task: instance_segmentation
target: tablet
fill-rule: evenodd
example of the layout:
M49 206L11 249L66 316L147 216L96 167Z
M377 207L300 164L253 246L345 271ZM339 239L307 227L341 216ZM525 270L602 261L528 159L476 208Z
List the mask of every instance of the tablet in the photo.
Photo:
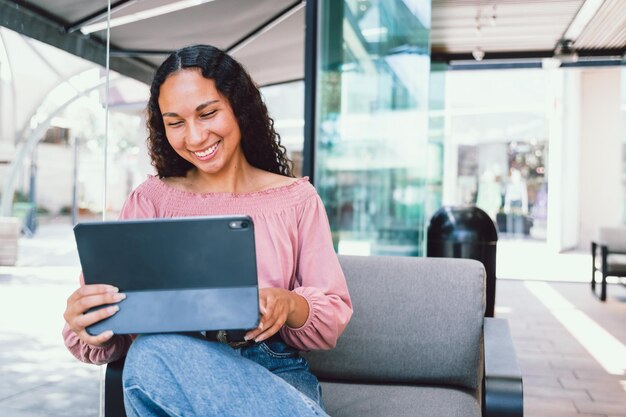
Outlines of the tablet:
M92 222L80 223L73 227L85 284L111 284L128 296L118 304L119 310L116 314L89 327L86 331L93 336L109 329L116 334L182 332L213 330L245 330L257 327L259 319L258 286L253 222L249 216L222 216Z

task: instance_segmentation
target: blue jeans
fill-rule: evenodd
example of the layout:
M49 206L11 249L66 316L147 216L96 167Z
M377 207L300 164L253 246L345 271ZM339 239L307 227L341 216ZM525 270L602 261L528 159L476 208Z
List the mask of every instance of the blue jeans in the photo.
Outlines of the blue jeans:
M132 344L127 356L123 373L124 402L128 416L179 416L262 417L327 416L322 407L321 390L316 377L309 372L308 364L297 350L287 345L278 338L236 349L222 343L208 341L199 335L177 334L140 335Z

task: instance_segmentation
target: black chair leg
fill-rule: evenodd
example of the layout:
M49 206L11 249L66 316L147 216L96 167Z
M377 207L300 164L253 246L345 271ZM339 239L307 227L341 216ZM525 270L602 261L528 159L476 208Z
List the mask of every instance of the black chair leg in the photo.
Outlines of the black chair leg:
M591 286L592 291L596 292L595 291L596 287L595 277L596 267L595 260L596 250L596 246L597 246L595 242L591 242L591 246L592 264Z
M122 383L122 375L125 359L126 358L122 358L117 361L108 364L106 368L105 379L105 407L104 411L105 417L126 417L124 405Z
M594 293L596 289L595 274L595 270L594 273L592 275L591 284L591 288Z
M608 251L607 247L603 245L601 248L601 257L602 265L601 270L602 274L601 291L600 300L604 302L607 297L607 287L608 265Z

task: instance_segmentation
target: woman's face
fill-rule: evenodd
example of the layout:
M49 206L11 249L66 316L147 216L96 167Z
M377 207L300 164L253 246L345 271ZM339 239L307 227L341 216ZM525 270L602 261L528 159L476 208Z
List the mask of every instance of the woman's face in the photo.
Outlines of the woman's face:
M174 150L183 158L195 166L201 173L213 174L224 172L244 156L240 146L241 136L237 121L228 100L218 92L212 79L204 78L198 69L186 69L177 72L168 77L161 87L158 101L162 116L168 141Z

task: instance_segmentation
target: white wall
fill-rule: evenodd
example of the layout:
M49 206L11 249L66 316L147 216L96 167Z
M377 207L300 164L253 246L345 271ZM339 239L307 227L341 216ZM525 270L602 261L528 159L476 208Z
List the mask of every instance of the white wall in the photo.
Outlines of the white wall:
M619 66L608 68L584 69L581 74L581 135L579 185L580 229L579 248L586 249L590 247L590 242L594 237L599 226L621 224L623 208L623 191L621 186L622 164L622 146L624 134L620 108L620 100L621 72Z
M546 98L546 110L550 121L549 154L547 166L547 177L549 182L548 203L547 243L551 252L557 253L565 250L578 248L580 239L579 229L580 219L580 189L579 184L580 172L581 130L582 126L581 107L582 94L581 87L581 77L582 71L578 69L554 69L549 71L547 79L547 88L550 92Z

